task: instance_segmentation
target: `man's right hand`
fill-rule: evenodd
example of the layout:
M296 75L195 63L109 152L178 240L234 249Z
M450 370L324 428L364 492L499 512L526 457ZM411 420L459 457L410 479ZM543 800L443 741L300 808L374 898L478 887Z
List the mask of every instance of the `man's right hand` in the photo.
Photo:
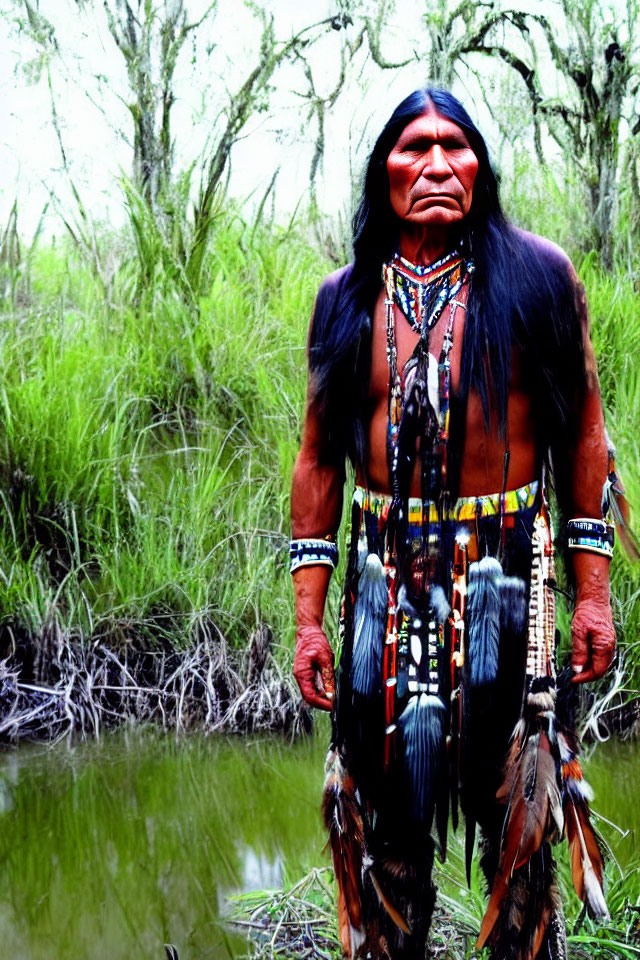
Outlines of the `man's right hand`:
M334 659L333 652L325 633L318 625L306 625L298 628L296 635L296 647L293 666L293 673L305 701L311 706L328 711L332 709L335 692Z

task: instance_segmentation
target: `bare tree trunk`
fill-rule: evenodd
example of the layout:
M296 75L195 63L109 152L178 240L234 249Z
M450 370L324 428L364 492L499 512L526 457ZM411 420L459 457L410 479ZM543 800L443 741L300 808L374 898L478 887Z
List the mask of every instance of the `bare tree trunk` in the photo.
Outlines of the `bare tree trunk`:
M634 105L639 93L636 37L640 16L637 2L630 0L623 16L613 23L602 0L559 0L563 31L548 16L517 9L497 9L495 3L463 0L450 6L449 0L426 1L423 36L412 34L415 59L426 59L429 65L429 82L450 87L460 63L469 69L472 53L500 59L521 78L529 97L534 128L534 141L539 160L544 163L541 133L543 120L565 154L574 158L585 190L591 220L590 243L598 252L605 267L611 267L614 253L613 235L620 185L620 119L635 116ZM394 69L399 65L389 61L382 48L389 7L388 0L378 0L377 16L365 19L365 28L373 60L383 69ZM547 96L544 91L548 73L562 77L569 87L568 97ZM546 49L543 56L534 28L541 32ZM557 38L566 34L565 45ZM418 49L426 42L427 51ZM618 38L622 30L626 39Z
M104 7L110 33L124 59L133 99L129 106L134 128L133 147L133 181L152 209L157 213L159 199L171 184L173 169L173 143L171 133L171 111L174 101L173 86L175 70L180 52L189 34L199 27L215 10L215 3L210 4L203 16L195 22L188 22L183 0L174 0L160 8L151 0L138 0L135 11L129 0L105 0ZM158 65L154 69L154 58Z

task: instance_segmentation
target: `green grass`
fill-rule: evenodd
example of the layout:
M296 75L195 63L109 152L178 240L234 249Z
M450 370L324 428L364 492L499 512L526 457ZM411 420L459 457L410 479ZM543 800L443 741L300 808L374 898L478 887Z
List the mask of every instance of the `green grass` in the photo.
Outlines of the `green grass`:
M236 898L233 916L249 934L253 960L287 960L301 955L301 945L315 944L314 954L337 959L341 956L335 909L336 889L331 869L315 870L281 891L256 891ZM587 917L573 892L567 851L559 851L558 875L566 914L569 960L632 960L640 956L640 930L638 926L638 910L640 906L640 884L637 867L632 866L627 873L620 872L613 863L607 868L606 883L610 917L605 923L595 923ZM490 957L490 949L476 950L475 943L486 908L484 884L476 859L468 888L465 879L463 841L459 834L450 844L447 862L443 865L436 863L434 878L439 892L431 928L430 954L443 960L470 960Z
M640 440L637 427L640 422L640 304L633 280L624 270L610 275L602 270L592 258L588 257L578 266L590 309L592 338L597 357L606 424L617 451L616 465L623 482L632 510L632 525L640 533ZM629 684L636 689L640 688L640 648L637 643L640 632L640 568L632 565L618 545L612 564L613 607L623 657L629 673Z
M95 638L135 631L153 642L161 633L184 645L197 618L209 616L235 646L242 647L259 620L270 625L278 642L289 648L293 637L292 600L286 562L289 484L300 435L305 379L304 342L315 290L331 266L309 240L311 229L248 224L231 208L217 215L199 292L187 287L179 269L165 269L170 252L157 235L141 246L139 223L134 236L105 234L100 252L101 278L67 244L33 247L21 264L1 267L7 294L0 310L0 499L0 607L6 624L36 633L52 615L77 636ZM589 299L607 423L618 450L618 465L633 506L640 507L640 451L636 426L640 419L640 303L628 268L605 274L593 256L575 260ZM614 606L631 687L640 687L640 575L619 552L613 564ZM517 194L509 202L517 219L565 241L568 221L559 216L561 198L546 179L538 180L538 200L526 206ZM336 610L339 578L334 578L329 609Z
M288 486L298 443L304 392L304 349L306 329L315 291L328 266L299 238L252 230L231 216L219 227L209 258L207 292L194 306L168 281L137 291L132 252L120 243L120 265L108 293L68 247L39 250L0 317L0 358L3 374L0 390L0 495L5 503L0 524L0 606L6 616L36 631L44 618L56 614L68 628L87 636L106 631L122 619L148 625L149 634L168 628L178 644L186 639L193 616L208 613L233 642L241 646L260 618L272 624L279 639L291 639L291 616L284 550L288 534Z

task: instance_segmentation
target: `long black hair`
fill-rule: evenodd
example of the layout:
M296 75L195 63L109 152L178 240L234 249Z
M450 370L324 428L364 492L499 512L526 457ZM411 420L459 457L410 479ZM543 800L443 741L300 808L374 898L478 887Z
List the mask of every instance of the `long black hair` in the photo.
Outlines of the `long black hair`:
M564 447L575 432L579 393L584 387L584 353L575 289L567 259L561 252L515 229L505 218L500 204L497 179L491 165L486 143L464 107L449 91L424 87L412 93L398 105L377 140L366 167L362 195L353 222L354 263L324 284L318 295L310 339L310 367L317 408L322 421L328 456L334 461L346 456L366 473L367 443L367 406L371 353L372 312L382 285L381 268L397 249L400 223L391 206L386 159L406 126L432 107L463 130L479 162L470 209L451 238L451 246L475 262L465 326L460 395L456 400L457 416L451 426L453 467L452 494L456 486L455 461L459 465L464 437L464 413L470 388L481 396L486 428L495 417L501 434L506 435L508 397L513 346L520 347L521 380L533 397L535 422L542 456L552 447Z

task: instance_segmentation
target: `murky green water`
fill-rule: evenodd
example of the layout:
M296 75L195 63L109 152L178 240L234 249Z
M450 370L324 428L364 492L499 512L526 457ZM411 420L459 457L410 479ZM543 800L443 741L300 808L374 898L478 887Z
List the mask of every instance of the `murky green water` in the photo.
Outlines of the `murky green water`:
M16 960L164 960L163 943L176 944L182 960L236 957L244 950L242 940L219 921L232 892L276 886L327 859L318 807L327 729L323 728L315 739L293 745L276 742L187 738L178 742L149 733L121 735L70 750L66 747L23 749L0 758L0 955ZM612 827L605 830L623 864L640 851L640 771L637 745L607 744L589 761L589 776L597 792L596 809L631 833L621 839Z
M611 851L623 867L640 858L640 742L623 743L611 741L585 751L585 774L594 790L595 796L592 806L595 813L612 822L607 824L602 818L598 822L598 827L611 847Z

